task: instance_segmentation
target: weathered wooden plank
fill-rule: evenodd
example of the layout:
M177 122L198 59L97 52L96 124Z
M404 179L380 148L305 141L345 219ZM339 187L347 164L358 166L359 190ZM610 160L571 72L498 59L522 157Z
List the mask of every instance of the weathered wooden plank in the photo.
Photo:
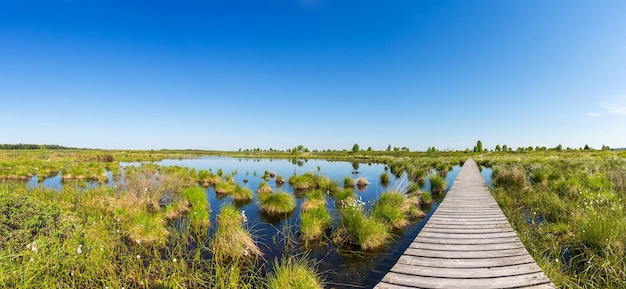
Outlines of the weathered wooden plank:
M555 288L528 253L490 193L474 161L470 159L466 162L445 198L421 231L391 270L375 288L403 289L412 288Z
M541 272L541 269L534 263L530 263L498 267L465 268L446 268L408 265L397 263L390 271L401 274L420 276L447 278L490 278L503 277L536 273Z
M448 288L452 289L469 288L479 288L483 289L496 288L522 288L525 286L530 286L546 284L550 283L549 279L541 272L519 275L491 278L481 278L477 279L465 278L441 278L401 274L393 272L389 272L383 279L383 282L391 284L399 285L416 288Z
M516 265L530 263L534 263L534 261L530 255L509 256L505 257L489 258L465 259L447 259L428 257L404 255L399 258L397 263L402 264L433 267L444 268L471 268L492 267Z
M517 237L488 238L477 238L479 239L463 238L462 239L456 238L452 239L446 238L427 238L419 236L413 241L416 242L426 243L443 244L458 244L460 245L465 244L469 245L476 244L488 244L512 242L517 242L521 243Z
M414 242L409 245L409 248L416 249L428 250L449 251L491 251L495 250L516 249L525 248L523 244L519 242L502 243L490 244L438 244L426 243Z
M431 227L425 228L426 232L439 233L443 233L466 234L472 233L487 234L496 233L509 232L514 232L513 228L506 229L508 228L484 228L480 229L466 228L442 228L430 226Z
M527 250L525 248L509 249L496 250L474 251L451 251L429 250L415 249L411 248L407 248L404 255L419 256L427 257L446 258L469 259L489 258L496 257L518 256L528 254Z
M484 234L479 233L467 234L461 234L445 233L429 232L426 227L420 232L421 237L440 238L460 238L464 239L467 238L474 239L487 238L510 237L515 237L517 233L513 232L490 233Z

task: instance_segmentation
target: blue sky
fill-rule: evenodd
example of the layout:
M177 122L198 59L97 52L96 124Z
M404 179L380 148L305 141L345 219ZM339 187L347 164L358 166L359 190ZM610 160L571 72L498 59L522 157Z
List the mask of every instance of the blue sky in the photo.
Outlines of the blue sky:
M488 149L502 143L511 146L603 146L626 148L626 1L440 1L226 0L220 1L0 0L0 143L42 143L78 147L114 149L144 149L179 148L233 150L255 147L285 149L301 144L312 149L350 149L355 142L364 148L385 149L388 144L413 150L472 148L479 138Z

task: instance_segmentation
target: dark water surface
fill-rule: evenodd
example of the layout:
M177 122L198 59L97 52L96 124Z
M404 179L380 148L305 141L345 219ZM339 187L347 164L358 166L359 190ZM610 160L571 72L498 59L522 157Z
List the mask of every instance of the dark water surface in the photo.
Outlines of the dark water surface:
M220 168L224 175L231 174L236 182L251 189L254 193L254 200L247 203L236 203L230 196L218 197L211 186L205 190L211 207L211 223L215 225L215 218L220 212L221 204L232 203L241 210L245 211L248 221L247 225L264 253L263 257L269 265L275 257L303 254L318 261L318 267L326 281L328 288L372 288L387 273L425 224L444 197L434 195L433 205L421 207L428 215L424 218L413 222L403 230L394 233L394 240L376 252L355 252L337 249L328 238L306 249L300 243L297 235L300 213L300 206L304 200L304 196L296 193L297 207L293 213L282 218L269 218L258 209L256 191L266 170L286 179L295 174L302 174L308 172L323 175L338 182L342 186L344 177L358 178L363 176L371 183L362 190L355 189L358 198L365 202L366 210L369 210L380 194L388 190L405 191L408 183L406 173L397 178L387 170L385 165L370 163L358 163L320 160L286 159L255 159L220 157L204 157L200 158L176 160L170 159L154 163L163 166L177 166L193 168L197 170L209 170L216 174ZM57 189L63 185L59 175L42 181L39 185ZM326 195L327 207L333 217L333 228L337 223L338 219L333 196ZM445 178L449 188L460 170L460 166L455 166L446 174ZM392 180L386 188L380 184L380 175L384 172L389 173ZM491 181L491 169L483 169L482 173L489 185ZM279 189L293 194L293 188L286 182ZM274 177L267 182L275 192L278 188ZM27 185L33 187L38 185L37 179L33 178ZM122 163L122 166L138 165L141 163ZM423 190L429 189L428 177ZM96 183L87 183L87 187L99 185ZM110 176L109 186L114 184Z

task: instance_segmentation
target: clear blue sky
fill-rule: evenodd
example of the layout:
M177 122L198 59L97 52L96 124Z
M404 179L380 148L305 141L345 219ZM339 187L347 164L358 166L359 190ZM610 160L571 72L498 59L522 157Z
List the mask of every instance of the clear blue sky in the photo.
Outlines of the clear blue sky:
M388 144L413 150L472 148L479 138L488 149L498 144L517 146L577 147L626 146L626 1L468 1L234 0L213 1L29 0L0 0L0 143L32 143L110 149L144 149L179 148L233 150L255 147L285 149L301 144L311 149L350 149L355 142L363 148L385 149Z

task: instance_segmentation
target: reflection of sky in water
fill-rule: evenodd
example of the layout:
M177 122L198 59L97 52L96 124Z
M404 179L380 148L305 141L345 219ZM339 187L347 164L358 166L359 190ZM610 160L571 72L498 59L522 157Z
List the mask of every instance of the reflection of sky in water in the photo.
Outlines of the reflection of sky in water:
M380 185L380 176L385 170L385 165L379 164L357 163L311 159L249 159L211 156L191 159L171 159L155 162L161 166L176 166L194 168L198 170L209 170L215 174L222 168L223 175L234 174L233 178L237 183L254 191L254 200L246 203L235 203L230 196L217 196L211 187L206 189L211 208L211 220L213 225L221 204L232 203L246 214L249 220L248 225L261 244L265 259L271 261L276 256L280 257L285 248L281 241L281 232L288 230L297 231L300 214L299 207L305 199L304 195L295 194L298 208L290 215L279 218L273 218L265 215L258 209L256 189L263 180L262 177L265 171L274 172L288 180L292 175L310 172L323 175L338 182L342 187L344 177L358 178L363 176L371 183L362 191L355 189L357 197L363 199L368 210L382 192L388 190L405 190L408 184L406 173L397 178L389 172L391 180L387 188ZM425 219L414 222L402 231L397 233L393 242L379 252L353 255L342 253L329 241L318 247L312 249L308 252L309 256L320 261L318 269L325 271L324 276L328 282L372 287L390 268L415 237L441 200L441 197L435 196L433 205L422 208L429 213ZM45 179L38 184L47 188L60 189L62 185L61 175ZM332 214L335 227L338 219L333 196L327 195L327 206ZM460 170L460 166L456 166L445 175L448 190ZM483 168L481 173L490 187L491 169ZM267 182L274 191L279 190L274 178ZM285 183L280 189L292 193L294 192L289 183ZM38 185L36 176L27 183L30 188ZM294 255L300 251L300 243L293 246ZM133 165L140 165L140 163L121 163L122 167ZM87 182L87 187L97 186L98 182ZM428 176L423 190L429 190ZM111 173L108 172L109 184L113 184ZM357 174L353 171L358 165Z

